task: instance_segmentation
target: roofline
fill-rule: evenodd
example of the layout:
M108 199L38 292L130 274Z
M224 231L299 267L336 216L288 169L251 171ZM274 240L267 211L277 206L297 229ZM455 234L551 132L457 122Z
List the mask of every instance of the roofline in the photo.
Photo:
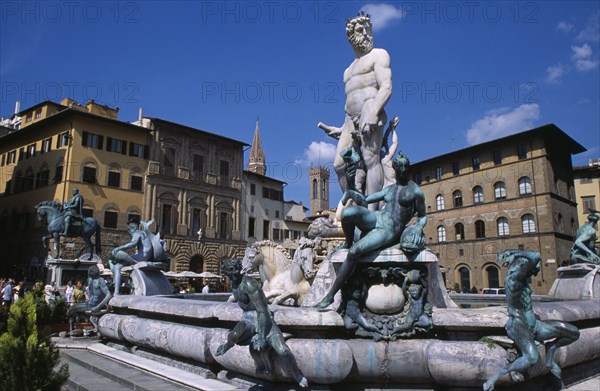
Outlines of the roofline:
M156 117L143 117L152 121L163 122L163 123L188 129L192 131L199 132L218 138L227 140L234 143L239 144L243 146L250 146L250 144L231 138L214 133L209 132L204 130L181 124Z
M600 166L594 165L583 165L579 166L575 166L573 167L573 171L591 171L600 170Z
M464 148L426 159L411 164L411 166L420 165L437 160L444 160L454 155L463 155L469 151L492 145L496 143L518 138L522 138L525 136L540 133L545 131L549 131L564 138L572 154L579 154L588 150L580 144L559 128L554 123L549 123L538 127L512 134L499 138L483 142L483 143L472 145Z
M245 173L254 175L255 176L265 179L280 183L286 185L288 184L287 182L264 175L259 174L252 171L244 170Z
M27 108L20 111L14 115L21 116L25 113L30 111L35 108L49 104L52 104L56 106L59 106L67 108L67 106L65 106L59 103L49 100L45 100Z
M75 116L79 115L85 117L110 123L148 133L152 130L129 123L97 115L67 107L67 108L49 116L23 128L17 129L6 135L0 139L1 140L11 139L19 136L24 132L28 132L34 129L45 126L51 123L73 115Z

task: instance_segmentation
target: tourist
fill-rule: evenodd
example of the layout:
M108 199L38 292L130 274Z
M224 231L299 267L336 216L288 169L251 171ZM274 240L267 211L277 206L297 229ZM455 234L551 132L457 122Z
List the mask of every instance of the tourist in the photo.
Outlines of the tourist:
M9 310L12 302L12 293L14 281L12 279L8 279L4 287L3 287L1 292L2 294L3 304L2 302L3 307Z
M82 303L86 301L86 294L81 280L77 280L75 288L73 290L71 298L71 305L79 303Z
M68 280L67 284L65 288L65 301L69 304L71 303L71 299L73 292L74 288L72 280Z
M14 289L13 287L13 304L17 302L18 301L20 297L19 294L20 286L16 285Z
M210 288L208 283L206 283L202 289L202 293L205 294L211 293L210 292Z

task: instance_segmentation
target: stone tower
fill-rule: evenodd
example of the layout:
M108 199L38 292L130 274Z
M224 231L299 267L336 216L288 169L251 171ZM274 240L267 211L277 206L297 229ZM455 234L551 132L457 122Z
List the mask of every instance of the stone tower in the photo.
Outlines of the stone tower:
M309 168L310 188L310 215L314 217L318 212L329 209L329 182L330 172L325 167L317 166Z
M266 171L265 156L262 146L259 130L259 122L257 118L256 124L255 131L248 163L248 171L250 171L261 175L265 175Z

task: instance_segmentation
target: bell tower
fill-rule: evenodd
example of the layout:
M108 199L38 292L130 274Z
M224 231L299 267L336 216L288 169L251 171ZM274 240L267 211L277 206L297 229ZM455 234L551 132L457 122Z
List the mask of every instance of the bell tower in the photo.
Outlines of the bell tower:
M321 166L318 166L309 168L310 188L310 215L313 216L319 212L329 209L329 182L330 174L329 170Z
M248 163L248 171L250 171L264 176L266 172L265 154L262 148L262 144L259 131L259 122L257 118L254 136Z

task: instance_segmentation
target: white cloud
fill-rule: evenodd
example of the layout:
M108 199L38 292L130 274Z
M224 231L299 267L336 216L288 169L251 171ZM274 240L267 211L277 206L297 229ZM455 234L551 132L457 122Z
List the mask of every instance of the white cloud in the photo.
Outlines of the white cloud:
M580 47L576 46L571 46L571 47L573 51L574 52L572 56L573 60L581 59L585 59L591 57L592 53L592 50L589 44L586 43Z
M323 166L332 163L334 159L336 151L336 145L321 141L322 142L317 142L313 141L303 152L303 159L295 161L297 164L308 165L312 165L317 164Z
M595 69L600 65L600 61L598 60L582 59L576 61L576 67L578 71L583 72L589 71Z
M486 141L506 136L514 133L532 128L535 122L541 118L540 109L539 104L524 104L512 110L509 108L503 108L488 111L484 117L472 123L466 134L467 141L469 145L477 144Z
M572 50L573 50L572 59L574 63L577 70L581 72L584 72L592 70L596 68L600 65L600 61L592 59L593 52L589 44L586 43L581 46L571 46Z
M393 21L401 19L404 15L404 12L400 9L393 6L394 5L379 3L381 4L371 4L373 3L365 5L360 9L371 16L374 31L378 31L383 29L389 25Z
M575 27L573 24L563 21L562 21L558 23L556 29L563 32L567 33L571 32L574 28Z
M582 29L576 38L576 40L580 42L587 41L592 42L596 42L600 41L600 11L596 12L589 17L585 27Z
M546 71L546 75L545 82L551 84L559 84L562 82L562 78L568 71L568 67L560 63L553 66L548 67Z

